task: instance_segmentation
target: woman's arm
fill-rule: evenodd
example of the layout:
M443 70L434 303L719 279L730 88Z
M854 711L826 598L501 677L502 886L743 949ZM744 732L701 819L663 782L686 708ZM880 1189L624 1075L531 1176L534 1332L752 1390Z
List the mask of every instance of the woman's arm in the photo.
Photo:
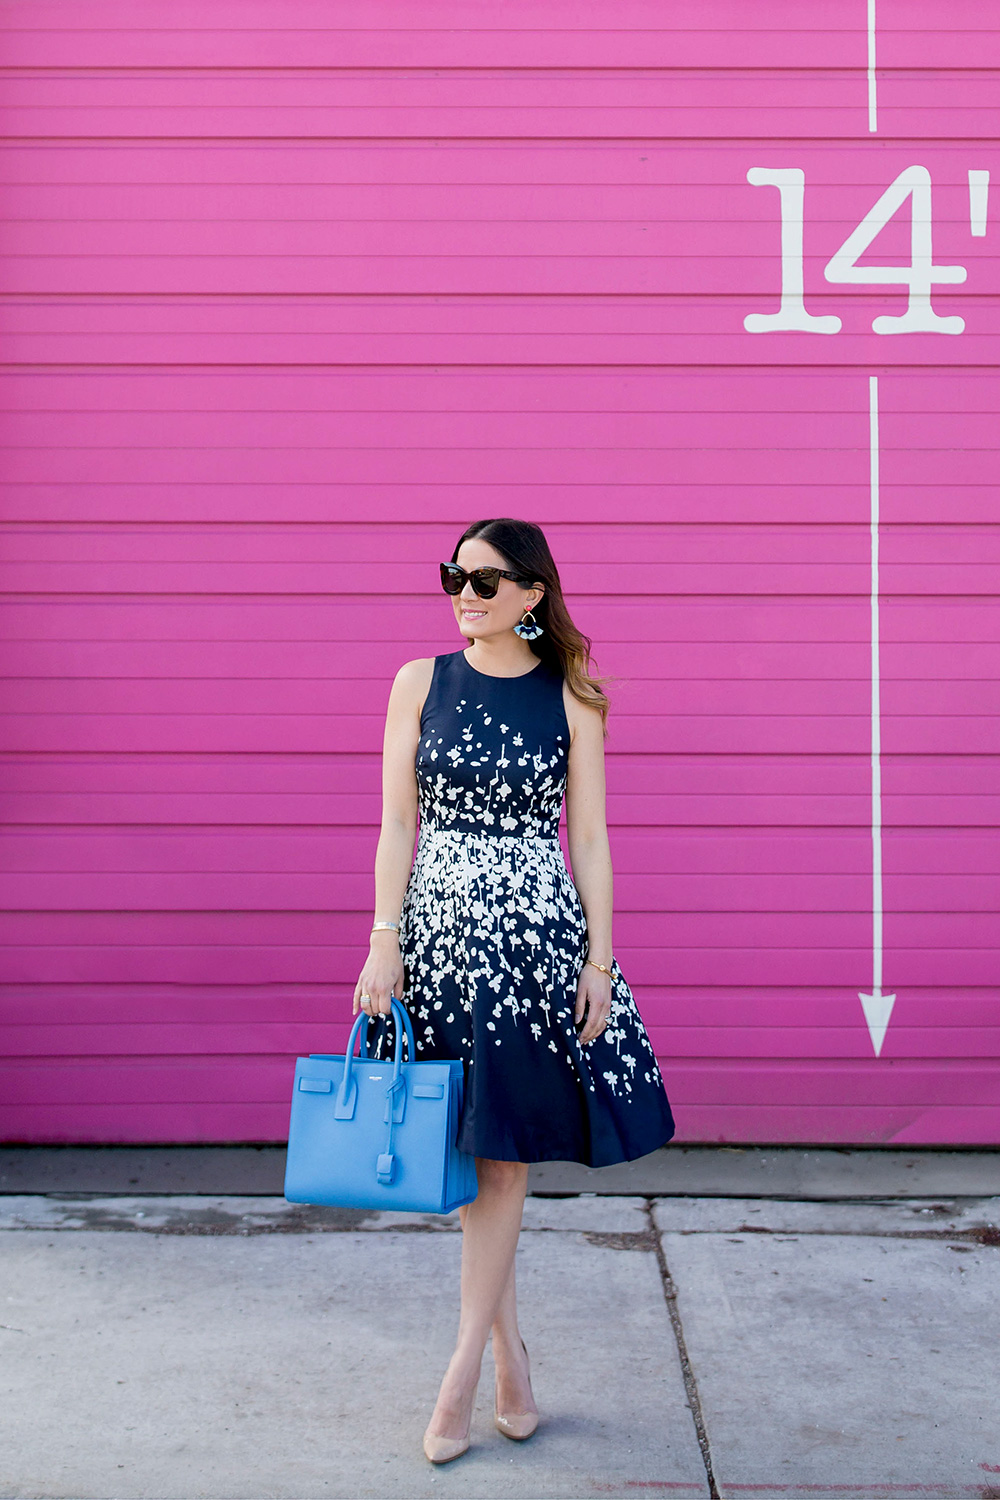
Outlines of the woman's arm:
M606 793L603 726L600 710L581 703L564 686L564 702L570 729L570 746L566 796L568 846L573 876L587 922L589 959L610 969L612 958L613 873L606 821ZM587 962L581 972L576 1001L575 1020L579 1024L589 1006L586 1023L579 1035L583 1043L593 1040L606 1026L611 1004L611 978Z
M412 865L417 822L417 794L415 760L420 730L420 716L433 673L433 659L420 659L406 663L396 675L388 702L383 745L382 776L382 821L375 859L375 921L399 921L401 904ZM392 996L401 997L405 980L397 932L385 928L370 934L370 952L355 988L352 1014L361 1008L371 1015L390 1013ZM362 1005L361 994L372 997Z

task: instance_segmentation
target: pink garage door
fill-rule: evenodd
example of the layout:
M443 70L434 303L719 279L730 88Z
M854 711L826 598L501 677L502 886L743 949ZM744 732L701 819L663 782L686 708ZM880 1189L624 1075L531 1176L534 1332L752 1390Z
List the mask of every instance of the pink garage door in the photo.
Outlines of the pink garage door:
M371 911L380 732L388 684L401 660L459 647L433 567L469 519L524 514L548 527L576 613L618 684L609 767L618 954L650 1024L686 1141L997 1142L997 605L998 202L990 197L1000 49L996 6L981 0L877 0L872 30L868 1L415 0L393 7L367 0L11 0L4 5L3 291L5 924L3 1136L28 1141L280 1140L293 1055L341 1046Z

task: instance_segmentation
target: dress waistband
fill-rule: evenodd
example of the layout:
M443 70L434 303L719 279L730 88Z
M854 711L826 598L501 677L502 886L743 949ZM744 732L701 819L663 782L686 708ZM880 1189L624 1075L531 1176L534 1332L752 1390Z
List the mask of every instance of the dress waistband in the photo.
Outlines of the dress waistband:
M559 834L498 833L488 829L467 829L443 828L433 825L421 824L418 841L426 839L445 839L463 843L471 840L482 839L491 841L530 842L553 844L559 844Z

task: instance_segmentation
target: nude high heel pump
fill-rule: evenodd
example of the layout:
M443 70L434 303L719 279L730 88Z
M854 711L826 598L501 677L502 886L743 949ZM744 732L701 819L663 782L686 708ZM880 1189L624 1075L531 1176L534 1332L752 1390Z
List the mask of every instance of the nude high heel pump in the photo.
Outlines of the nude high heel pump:
M494 1425L503 1435L517 1441L524 1441L534 1433L538 1426L539 1418L537 1413L509 1413L501 1414L495 1402ZM527 1350L522 1338L522 1347L527 1358Z
M467 1451L470 1445L471 1423L463 1439L451 1439L431 1433L425 1433L423 1439L423 1451L430 1462L437 1464L447 1463L460 1456Z
M463 1437L456 1439L433 1433L428 1429L424 1434L422 1442L424 1454L431 1463L438 1464L448 1463L465 1453L469 1449L472 1421L475 1408L475 1391L473 1394L468 1426Z

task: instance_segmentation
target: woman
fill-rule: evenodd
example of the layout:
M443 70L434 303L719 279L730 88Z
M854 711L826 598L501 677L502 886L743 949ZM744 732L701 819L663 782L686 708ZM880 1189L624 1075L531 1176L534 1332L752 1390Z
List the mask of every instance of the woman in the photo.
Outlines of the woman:
M595 1167L637 1158L670 1140L674 1126L657 1063L628 985L612 954L612 870L605 818L604 739L608 699L589 671L589 642L571 622L547 539L534 523L504 518L477 522L464 533L441 576L468 648L403 665L390 693L384 740L382 826L375 859L376 914L369 954L355 989L354 1006L381 1020L374 1055L392 1055L391 997L402 999L413 1020L418 1058L462 1058L466 1084L458 1146L476 1156L478 1195L460 1211L463 1233L460 1324L457 1341L423 1442L429 1460L444 1463L466 1451L482 1358L491 1331L496 1370L495 1423L514 1440L529 1437L539 1422L516 1311L514 1263L530 1162L573 1159ZM557 838L564 792L572 881Z

